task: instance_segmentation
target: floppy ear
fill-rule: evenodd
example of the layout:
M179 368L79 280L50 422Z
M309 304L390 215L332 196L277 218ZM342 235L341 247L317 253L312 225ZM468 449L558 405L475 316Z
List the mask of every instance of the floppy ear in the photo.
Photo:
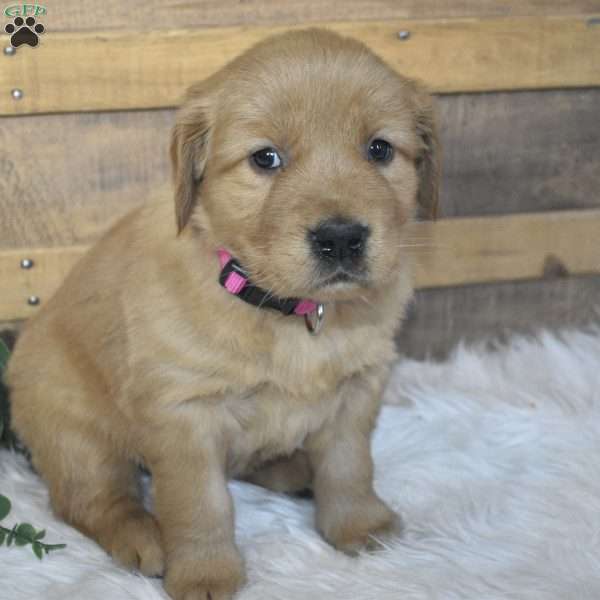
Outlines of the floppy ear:
M175 191L175 210L178 233L182 231L186 225L197 201L208 155L208 148L213 118L211 108L212 104L203 82L190 87L186 95L186 100L177 115L175 125L173 129L170 150Z
M440 176L440 149L432 99L429 93L419 84L413 82L414 88L414 109L416 129L422 145L416 160L417 171L419 179L419 185L417 195L417 203L418 207L417 216L422 219L436 219L438 212L439 184Z

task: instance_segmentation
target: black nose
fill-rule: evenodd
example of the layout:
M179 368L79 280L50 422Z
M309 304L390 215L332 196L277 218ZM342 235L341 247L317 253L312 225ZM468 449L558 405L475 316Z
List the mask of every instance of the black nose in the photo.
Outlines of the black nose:
M321 260L333 263L349 263L353 265L364 256L367 239L369 235L369 228L355 221L336 218L322 222L310 235L314 254Z

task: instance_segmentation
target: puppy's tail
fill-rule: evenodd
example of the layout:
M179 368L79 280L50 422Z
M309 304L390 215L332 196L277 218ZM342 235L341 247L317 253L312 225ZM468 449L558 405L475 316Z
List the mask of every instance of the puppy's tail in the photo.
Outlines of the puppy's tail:
M10 331L2 331L0 334L0 447L9 448L22 452L23 448L10 426L10 410L9 391L3 380L3 375L16 340L15 334Z

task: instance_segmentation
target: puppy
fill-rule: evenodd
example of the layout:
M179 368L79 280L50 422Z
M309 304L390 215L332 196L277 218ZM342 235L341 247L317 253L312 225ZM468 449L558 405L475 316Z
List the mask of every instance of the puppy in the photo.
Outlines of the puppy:
M283 492L313 489L317 528L328 543L351 554L395 528L396 516L374 493L370 440L390 365L395 356L393 335L411 291L406 243L409 223L418 209L432 215L437 203L437 151L430 98L417 83L400 76L360 43L321 29L291 32L264 41L203 82L191 87L175 123L171 148L175 193L174 203L147 203L118 223L78 264L55 296L31 319L19 340L8 370L15 429L31 452L34 465L48 484L55 513L94 539L117 560L148 575L165 574L165 588L175 600L228 600L245 581L244 564L234 540L234 511L226 480L235 476ZM152 472L154 507L152 515L141 505L135 472L141 462Z

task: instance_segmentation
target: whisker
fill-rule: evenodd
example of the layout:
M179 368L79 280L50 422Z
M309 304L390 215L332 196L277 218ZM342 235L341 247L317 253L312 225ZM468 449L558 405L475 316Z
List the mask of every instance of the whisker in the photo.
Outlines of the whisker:
M369 306L371 307L375 306L373 302L364 296L360 295L362 296L359 296L359 299Z

